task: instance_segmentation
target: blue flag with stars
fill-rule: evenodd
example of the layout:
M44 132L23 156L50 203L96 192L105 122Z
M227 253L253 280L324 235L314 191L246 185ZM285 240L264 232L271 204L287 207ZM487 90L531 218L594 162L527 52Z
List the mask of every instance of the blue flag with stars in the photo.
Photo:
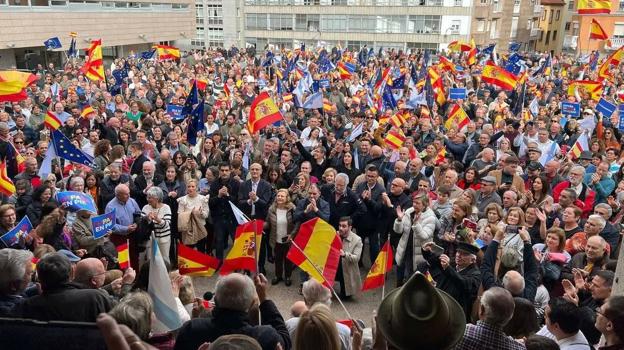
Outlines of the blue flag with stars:
M93 157L85 153L81 150L77 148L72 143L58 128L51 133L51 142L55 152L57 156L67 160L73 162L88 166L88 167L95 168L95 164L93 162Z
M197 133L205 128L204 121L204 104L202 100L197 106L197 107L193 109L191 115L192 117L187 130L187 139L189 143L194 146L197 140Z
M44 41L44 45L46 49L46 50L50 50L62 48L62 46L59 38L58 37L54 37Z
M183 116L190 115L193 111L193 106L197 104L198 104L198 94L196 81L194 81L193 85L189 94L187 97L182 109L181 114Z

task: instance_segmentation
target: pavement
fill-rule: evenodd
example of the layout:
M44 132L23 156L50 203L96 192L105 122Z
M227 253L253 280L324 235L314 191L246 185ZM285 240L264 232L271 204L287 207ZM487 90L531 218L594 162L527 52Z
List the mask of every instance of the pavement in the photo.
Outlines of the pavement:
M276 304L284 319L290 319L290 309L293 303L304 299L299 293L299 272L297 269L293 272L292 279L292 286L287 287L281 282L276 285L270 285L270 281L274 276L273 264L266 263L266 266L269 283L268 297ZM363 320L370 327L373 313L377 308L381 301L382 295L382 287L375 289L360 293L343 301L345 307L353 318ZM199 298L207 291L214 291L214 287L219 277L216 274L211 277L194 277L193 280L196 294ZM338 301L334 297L332 301L331 309L334 315L338 319L346 319L348 317ZM360 268L360 274L363 281L370 267L370 263L368 257L368 246L366 245L364 249L364 267ZM396 279L394 271L387 275L386 288L386 293L394 288ZM336 289L339 291L338 283L336 281Z

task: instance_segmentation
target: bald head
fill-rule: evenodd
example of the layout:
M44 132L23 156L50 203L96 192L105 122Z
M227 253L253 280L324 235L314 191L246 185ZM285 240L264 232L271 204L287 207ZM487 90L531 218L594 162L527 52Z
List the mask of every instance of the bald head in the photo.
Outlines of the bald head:
M509 270L503 277L503 285L505 289L509 291L512 295L517 296L521 295L524 290L525 286L525 281L522 275L518 272L514 270Z
M300 317L304 312L308 310L308 309L304 301L296 301L291 307L291 313L292 317Z
M397 196L401 194L404 190L406 186L406 183L404 179L400 178L396 178L392 180L390 188L390 192L394 195Z
M100 288L104 283L106 270L103 264L99 259L93 258L87 258L80 261L76 264L74 275L74 281L94 289Z
M407 165L406 163L400 160L398 160L397 162L396 160L394 167L394 171L396 175L400 175L405 174Z

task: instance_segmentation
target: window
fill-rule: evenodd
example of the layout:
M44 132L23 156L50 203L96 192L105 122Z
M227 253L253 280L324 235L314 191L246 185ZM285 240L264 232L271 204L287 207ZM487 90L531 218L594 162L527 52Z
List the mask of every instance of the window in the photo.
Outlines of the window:
M347 32L347 22L344 15L322 15L320 25L321 31L334 32Z
M290 14L269 14L269 30L282 30L289 31L293 30L292 15Z
M358 32L375 32L377 28L377 17L373 16L350 15L347 19L347 27L349 31Z
M565 27L565 31L569 31L571 27L571 22L566 22Z
M487 22L483 19L477 19L476 27L478 32L482 32L485 31L485 22Z
M543 21L547 21L546 20L548 9L544 8L543 7L542 18L541 20Z
M407 30L408 33L412 33L421 34L425 33L428 34L439 34L440 30L441 16L431 15L410 15L408 19Z
M624 11L624 1L620 0L619 4L619 8L618 11Z
M574 0L569 0L568 6L568 10L570 10L574 11L576 8Z
M207 9L206 7L208 18L208 24L217 25L223 24L223 10L221 5L207 5Z
M556 10L555 19L557 21L559 21L560 17L560 10Z
M454 2L454 6L457 7L461 7L463 5L463 1L461 0L455 0Z
M480 4L485 5L489 4L489 0L480 0Z
M543 37L544 31L540 31L539 41L541 42L543 41Z
M493 12L502 12L503 5L502 7L502 5L501 0L493 0L494 7Z
M491 21L490 30L490 38L493 39L497 39L499 38L498 27L498 19L494 19Z
M251 13L246 15L246 29L257 30L266 30L268 25L267 18L267 14L257 14Z
M511 27L510 38L516 38L517 34L518 25L519 17L514 17L512 18Z
M224 37L222 28L209 28L208 31L208 46L215 47L223 47L223 39Z
M513 13L516 14L520 13L521 0L514 0L514 6Z
M614 30L612 37L615 38L624 38L624 23L615 23Z
M296 14L295 17L295 27L294 27L296 31L318 31L320 24L320 15L314 15Z
M553 31L552 40L555 41L556 41L557 35L557 31L555 30Z
M545 44L548 45L550 41L550 37L551 31L547 31L545 40Z
M554 10L551 9L550 12L549 19L549 23L552 23L554 15Z

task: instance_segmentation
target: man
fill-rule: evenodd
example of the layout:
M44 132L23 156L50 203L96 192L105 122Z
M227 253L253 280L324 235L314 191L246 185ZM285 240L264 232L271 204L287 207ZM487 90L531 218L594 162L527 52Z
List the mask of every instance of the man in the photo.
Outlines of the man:
M324 199L320 197L320 190L317 184L311 184L308 191L308 198L301 199L296 206L294 217L295 222L299 224L318 217L325 221L329 221L330 217L330 211L329 204Z
M609 261L609 257L607 251L607 242L601 236L592 236L587 239L587 243L584 252L580 252L574 255L568 264L564 266L561 276L563 279L574 280L574 275L575 271L582 274L582 277L590 279L597 273L605 268L605 266Z
M332 294L331 290L313 279L311 279L303 283L302 292L305 304L304 307L304 312L317 304L322 304L327 306L331 306L332 298ZM341 343L341 350L348 350L352 348L351 333L350 328L341 323L336 322L336 325ZM286 326L292 340L293 340L300 320L300 316L296 316L286 321Z
M433 242L425 244L422 249L424 258L429 262L431 276L435 281L437 287L451 295L462 306L467 322L470 322L471 310L481 284L480 272L476 262L480 249L474 245L463 242L459 242L455 255L455 267L451 266L451 260L446 254L436 255L432 254L431 250Z
M153 161L146 160L142 165L142 171L141 175L137 176L134 182L134 186L132 192L133 197L141 209L147 204L147 192L151 187L158 186L164 179L162 175L155 173L155 165Z
M494 170L487 174L494 177L496 181L496 186L499 193L503 193L508 190L513 189L520 194L524 193L524 181L517 173L518 166L519 162L518 158L514 156L508 156L504 161L503 170Z
M98 208L105 207L115 196L115 189L117 185L122 184L126 184L130 188L134 187L128 174L122 174L122 170L120 164L112 164L108 166L109 174L104 177L100 184L99 199Z
M174 350L197 350L204 342L212 342L222 335L231 334L241 334L250 336L258 341L264 350L275 350L279 345L283 350L291 349L291 340L285 323L276 306L267 296L267 288L268 282L262 273L253 280L247 276L237 273L232 273L222 278L217 281L214 297L215 306L210 317L204 318L196 318L184 324L177 334ZM249 324L248 314L257 297L262 325L256 326Z
M216 256L221 262L228 244L228 237L234 239L234 235L235 229L238 224L231 207L230 203L238 203L238 196L240 183L231 176L231 168L228 163L224 162L219 165L219 177L215 181L210 188L210 196L209 201L210 213L213 220L216 247Z
M189 150L187 146L178 142L180 141L178 135L174 132L172 131L168 133L167 139L168 137L168 142L162 146L164 147L162 148L166 148L172 153L170 154L174 154L179 151L180 152L185 156L189 154Z
M580 313L578 307L571 302L560 297L550 300L545 313L546 328L555 338L561 350L587 350L591 349L587 340L580 330Z
M342 217L339 222L338 234L342 241L342 248L340 251L340 261L337 272L336 277L340 285L340 291L339 296L344 299L352 296L356 294L361 290L362 284L358 265L362 252L363 246L361 238L352 231L352 222L350 217Z
M298 171L297 165L293 161L292 153L289 149L285 148L281 150L280 158L279 167L282 172L282 177L285 181L287 186L291 185L297 175Z
M412 204L411 198L405 193L406 181L400 178L394 178L390 184L390 190L382 194L383 209L381 214L380 227L379 231L381 236L380 239L380 247L384 244L387 239L387 236L390 235L391 245L395 249L400 239L400 235L392 234L393 224L397 216L396 208L401 207L405 212Z
M600 308L596 310L596 317L595 326L602 334L605 340L605 344L597 349L602 350L616 350L624 348L624 296L615 296L615 295L608 298Z
M250 179L242 183L239 188L238 199L238 207L251 219L257 219L266 220L268 209L272 202L274 193L270 184L265 180L261 178L262 172L262 166L258 163L254 163L250 165ZM268 238L266 235L262 240L259 255L259 272L265 274L264 267L267 251L267 244Z
M492 176L487 176L481 179L481 185L478 196L476 202L477 207L479 211L478 216L480 219L485 217L485 210L487 206L491 203L502 204L502 200L499 194L495 191L496 185L496 179Z
M257 163L262 164L262 165L266 171L269 166L277 163L277 156L273 149L277 148L274 142L270 139L265 139L262 148L262 152L258 151L253 153L252 160Z
M409 174L409 178L405 181L407 181L406 186L406 192L411 193L418 191L418 184L421 179L425 178L425 175L421 171L423 167L423 160L418 157L410 161L408 168Z
M19 180L23 179L29 181L32 187L32 188L36 188L41 185L41 180L38 174L38 164L35 158L29 157L31 158L26 158L25 163L25 167L24 171L15 176L15 180Z
M130 191L127 185L123 184L119 184L114 189L115 197L106 205L105 213L116 210L115 221L112 231L112 235L108 238L116 245L126 243L128 238L131 238L129 250L131 253L131 266L138 266L138 248L132 235L138 228L134 218L136 215L140 215L141 211L136 201L130 197Z
M29 250L5 248L0 250L0 271L3 271L0 280L0 317L6 317L10 315L10 311L19 303L23 301L23 294L27 287L31 281L33 273L33 263L32 265L33 254Z
M109 140L111 143L111 145L115 145L119 144L119 132L121 128L121 119L125 113L121 110L117 109L114 113L115 116L109 119L108 122L105 122L102 117L98 115L96 118L96 127L100 132L100 138Z
M496 169L497 164L494 149L487 147L480 153L481 157L473 161L471 166L476 168L480 176L483 176L491 171Z
M540 128L538 131L537 147L541 150L543 156L548 155L552 155L553 157L560 154L561 152L559 145L554 141L549 139L549 131L544 128Z
M502 200L502 205L505 216L510 208L518 206L518 199L519 201L518 195L515 191L511 190L507 190L503 193Z
M38 141L38 135L31 127L26 124L26 119L24 115L20 114L14 118L15 120L15 125L10 131L13 136L16 132L20 132L24 135L25 141L26 146L30 145Z
M45 321L59 321L94 322L100 313L107 312L114 306L114 302L104 291L96 289L83 289L70 282L72 273L72 265L68 258L59 253L49 253L37 262L37 273L42 290L42 294L30 298L17 305L13 312L14 317L27 318Z
M544 169L544 174L550 184L551 188L559 184L563 179L559 174L559 170L561 166L560 162L556 160L551 160L546 163Z
M467 324L465 329L464 336L455 347L456 350L509 349L527 349L524 345L505 335L502 329L512 318L514 310L514 301L510 292L502 288L494 287L484 292L481 298L478 314L479 314L479 321L475 324Z
M402 161L398 160L394 163L393 168L395 170L385 169L383 174L384 182L386 185L386 191L390 191L390 185L393 179L397 178L404 179L409 179L409 175L406 171L407 167L407 163Z
M601 216L605 221L605 225L599 235L604 238L609 244L611 249L611 253L610 257L617 260L617 256L620 234L619 229L615 225L610 222L610 218L612 217L613 213L612 207L608 204L604 203L599 203L594 208L594 213Z
M355 192L366 207L366 214L362 217L357 218L357 222L356 227L358 236L364 241L367 236L369 240L370 260L372 266L379 250L379 234L378 229L382 211L382 193L385 193L385 189L377 182L379 175L379 171L377 167L373 165L368 165L365 173L366 181L361 183L356 187Z
M538 161L531 161L527 163L526 172L523 176L525 188L525 190L529 191L531 189L533 181L540 176L544 169L543 165Z
M143 168L143 164L150 160L144 155L143 150L143 145L139 142L134 141L130 144L129 148L130 156L133 160L131 168L130 173L133 177L138 176L141 172ZM158 185L159 183L155 184Z
M455 170L451 169L447 169L441 176L440 182L436 184L436 188L442 185L448 186L450 190L449 199L452 203L459 198L464 191L457 185L458 178L459 178L458 174Z
M589 186L589 188L596 192L595 203L607 203L607 198L614 190L616 185L614 180L610 177L609 170L609 164L605 161L601 161L601 162L596 169L596 172L592 174L586 174L584 178L584 183Z
M482 152L491 142L491 136L484 132L479 135L478 142L471 145L467 149L463 159L463 164L468 167L476 158L478 154Z
M334 186L322 186L322 197L329 205L330 212L329 223L337 230L339 226L339 219L342 217L349 217L356 220L363 216L366 211L366 207L363 202L348 186L349 179L348 174L338 173L334 181Z
M75 268L73 281L82 285L86 288L97 289L101 288L104 284L106 275L106 269L104 265L101 260L94 258L87 258L82 260L77 263Z

